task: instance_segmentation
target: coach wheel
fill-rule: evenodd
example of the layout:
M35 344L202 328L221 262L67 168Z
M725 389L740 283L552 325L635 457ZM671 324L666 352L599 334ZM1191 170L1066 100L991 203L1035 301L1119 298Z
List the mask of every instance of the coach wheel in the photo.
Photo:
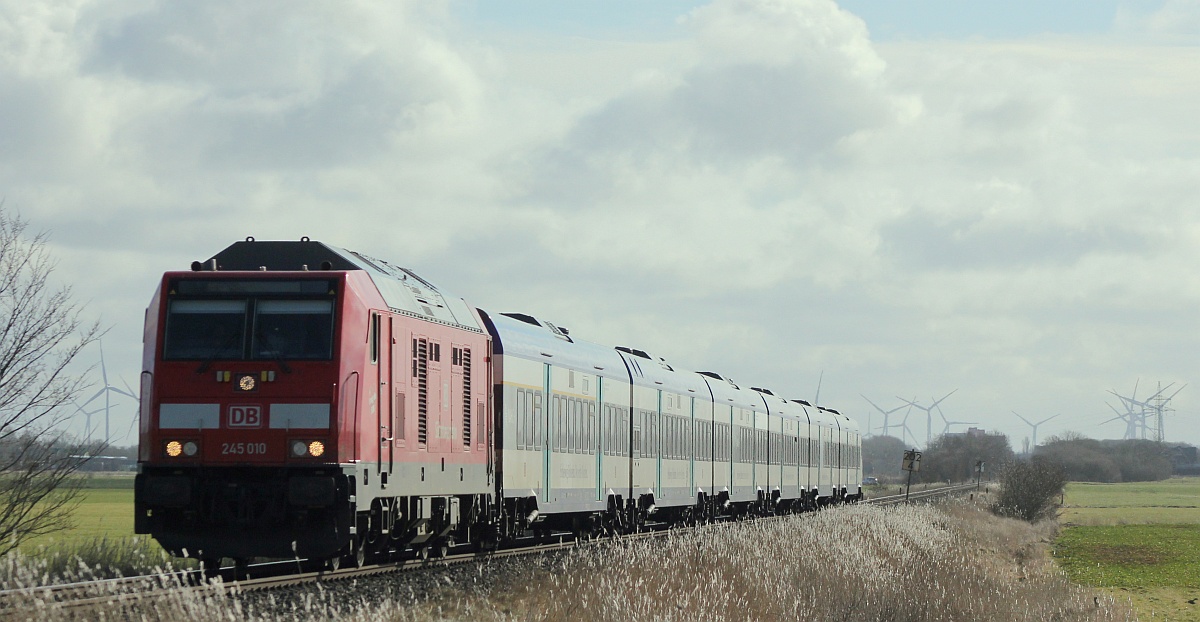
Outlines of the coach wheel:
M365 548L361 541L356 543L354 554L354 562L356 567L360 568L364 566L366 557Z
M328 570L335 572L340 569L341 561L341 556L335 556L326 560L325 564Z
M430 554L430 547L427 545L423 545L416 551L417 558L423 561L428 561Z
M239 581L245 580L249 578L248 568L249 560L245 558L234 558L234 580Z
M438 558L445 558L449 556L450 549L453 545L453 539L447 538L440 541L438 545Z

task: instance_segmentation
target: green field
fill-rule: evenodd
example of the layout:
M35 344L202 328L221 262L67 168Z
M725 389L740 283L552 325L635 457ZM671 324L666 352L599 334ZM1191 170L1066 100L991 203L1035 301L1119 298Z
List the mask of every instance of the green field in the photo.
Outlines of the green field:
M1200 523L1200 478L1174 478L1157 482L1142 482L1111 484L1072 482L1067 486L1063 511L1059 521L1066 526L1100 526L1107 525Z
M1166 481L1113 484L1072 483L1068 485L1060 522L1064 527L1054 546L1056 563L1076 582L1108 589L1118 598L1130 600L1141 616L1171 619L1200 620L1200 606L1196 605L1200 590L1200 478L1174 478Z
M116 539L134 536L133 515L134 479L132 475L84 476L78 503L73 512L67 529L27 541L20 546L23 551L31 552L40 547L53 548L62 544L71 544L103 538Z

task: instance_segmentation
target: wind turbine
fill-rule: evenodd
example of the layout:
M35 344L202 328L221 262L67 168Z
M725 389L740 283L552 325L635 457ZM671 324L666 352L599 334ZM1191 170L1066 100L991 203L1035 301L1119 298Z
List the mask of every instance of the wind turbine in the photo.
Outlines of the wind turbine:
M1155 434L1155 440L1161 441L1165 437L1163 416L1164 412L1171 409L1169 403L1186 385L1182 386L1169 396L1165 397L1162 394L1176 384L1171 383L1164 387L1159 384L1158 390L1144 400L1138 400L1135 394L1140 380L1135 383L1134 392L1128 397L1123 396L1110 389L1109 393L1120 399L1127 412L1123 415L1110 406L1127 425L1126 439L1137 439L1139 427L1141 431L1141 438L1146 440L1149 430L1153 427ZM1147 421L1153 417L1153 421Z
M951 421L947 419L939 405L935 403L935 406L939 414L940 418L942 418L944 422L943 435L948 434L952 425L978 425L978 422L971 422Z
M131 398L136 401L138 397L123 379L120 380L124 385L126 390L110 385L107 376L103 352L102 342L100 342L101 369L104 386L80 406L79 410L84 411L90 425L90 413L83 409L102 396L104 397L105 429L105 444L110 441L110 423L111 393Z
M932 440L932 410L951 395L957 391L957 388L941 398L933 401L932 405L926 407L918 404L914 401L910 401L897 397L917 409L925 411L927 415L927 431L926 448Z
M1106 401L1106 405L1117 415L1115 417L1100 423L1102 425L1119 420L1123 421L1126 425L1126 431L1124 437L1125 440L1136 439L1137 435L1137 414L1130 411L1123 413L1118 410Z
M919 445L918 444L917 438L907 424L907 420L911 414L913 406L911 402L907 402L905 399L901 401L906 401L908 408L900 423L895 426L901 428L901 440L910 439L913 446ZM916 397L913 398L915 401Z
M816 394L813 400L813 404L819 407L819 400L820 392L823 380L823 370L821 370L816 391Z
M1032 428L1032 450L1036 449L1037 445L1037 430L1040 425L1060 415L1061 413L1052 416L1036 423L1030 421L1014 411L1011 412Z
M893 427L900 427L899 425L895 426L891 426L889 423L889 418L890 414L896 412L905 407L903 404L890 410L885 410L876 404L864 395L860 394L860 396L873 406L877 410L883 414L884 418L884 423L882 428L884 436L888 435L888 430Z
M85 410L78 402L72 401L76 405L77 411L75 412L82 412L85 416L85 441L90 441L92 432L91 419L92 415L101 412L102 409L99 408L91 410Z

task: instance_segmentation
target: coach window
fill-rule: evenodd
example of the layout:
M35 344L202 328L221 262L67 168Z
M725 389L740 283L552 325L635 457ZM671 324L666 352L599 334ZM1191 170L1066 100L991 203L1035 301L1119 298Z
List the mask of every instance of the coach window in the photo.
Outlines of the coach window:
M572 399L572 416L574 436L573 445L574 453L582 453L583 447L583 435L584 437L582 410L582 402L578 399Z
M542 424L538 419L538 414L540 410L540 394L527 388L524 392L524 415L526 420L525 431L525 438L526 448L533 450L541 449L540 429Z
M663 454L664 458L675 459L675 441L674 436L675 432L674 417L668 416L663 416L664 440L663 442L664 448Z
M644 412L637 412L635 415L632 436L633 445L632 443L632 458L640 458L642 454L642 427L641 422L644 418Z
M682 448L683 444L682 439L682 419L673 416L672 434L673 452L673 458L678 459L682 459Z
M633 437L630 432L633 426L633 419L632 410L623 407L619 409L621 414L619 433L623 456L632 456L632 443Z
M577 439L578 429L575 413L575 404L573 399L563 398L564 418L566 422L566 434L564 440L564 451L568 453L575 453L577 449Z
M587 417L588 427L588 454L596 454L597 437L596 430L597 425L596 416L596 406L595 402L588 402L588 409Z
M561 398L557 395L552 395L551 419L554 423L554 428L553 451L561 451L563 447L564 425L562 414Z
M661 439L660 426L656 413L648 411L647 413L649 422L648 428L649 430L649 437L647 446L649 457L655 457L659 456Z
M660 424L661 438L660 440L661 446L660 450L663 458L672 458L671 435L671 417L666 415L662 415Z
M518 450L526 448L526 427L524 401L524 389L517 389L515 392L515 406L514 410L515 418L515 439Z
M582 453L584 444L583 412L582 403L579 399L573 399L572 405L575 436L574 447L575 453Z
M601 428L600 437L602 445L602 453L606 455L610 454L610 415L609 406L605 405L601 405L600 412L600 424Z
M605 429L604 450L607 455L618 455L618 443L616 429L616 409L608 405L603 406L604 414Z
M539 450L544 447L544 438L543 434L544 424L544 420L542 406L542 393L536 390L533 394L533 407L532 414L533 418L531 426L533 435L533 442L534 448Z

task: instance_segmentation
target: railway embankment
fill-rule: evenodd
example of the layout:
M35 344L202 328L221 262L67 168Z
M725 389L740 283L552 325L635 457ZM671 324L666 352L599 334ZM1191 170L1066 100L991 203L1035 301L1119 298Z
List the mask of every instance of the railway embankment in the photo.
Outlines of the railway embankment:
M698 530L678 530L660 538L611 540L541 556L481 561L434 570L296 587L283 592L233 593L182 588L150 600L99 602L86 618L176 620L182 615L198 619L319 620L327 619L407 621L458 619L485 620L978 620L1135 620L1127 602L1102 590L1073 584L1048 555L1058 529L1056 523L1031 524L990 515L979 498L936 505L850 506L768 521L725 523ZM73 619L81 614L48 607L38 613L39 619Z

